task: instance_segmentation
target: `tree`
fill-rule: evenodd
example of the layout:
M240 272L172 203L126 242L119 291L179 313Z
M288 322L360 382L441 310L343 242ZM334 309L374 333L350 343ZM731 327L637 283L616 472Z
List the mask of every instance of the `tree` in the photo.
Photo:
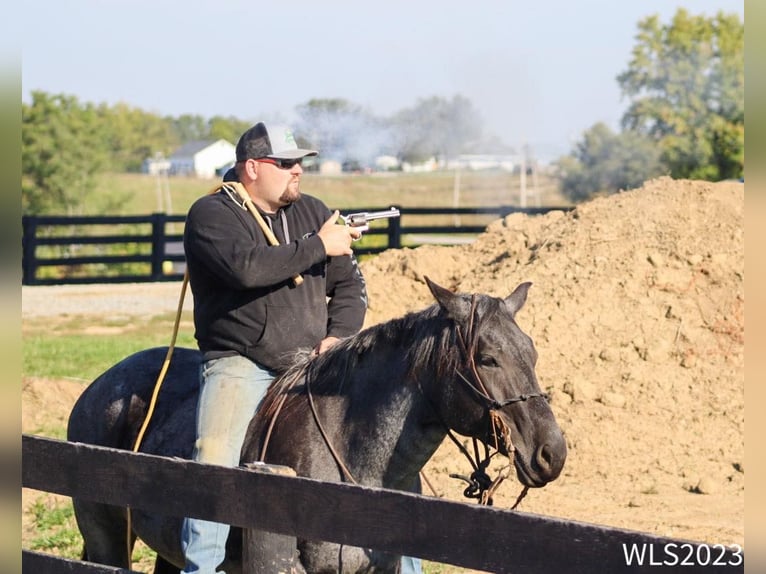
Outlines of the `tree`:
M22 212L26 214L47 213L76 214L80 207L94 190L96 174L102 171L108 153L104 127L98 109L91 104L81 105L75 97L64 95L49 95L43 92L36 91L31 93L32 101L30 105L22 104Z
M637 39L628 68L617 78L623 93L631 102L622 119L623 128L651 137L661 150L661 158L673 177L715 180L741 177L744 169L744 24L737 15L718 13L715 17L691 16L685 9L678 9L670 25L662 25L656 15L639 22Z
M235 145L243 133L251 127L250 123L246 121L240 120L232 116L227 117L219 116L214 116L208 122L210 139L216 140L223 139Z
M637 188L646 180L661 174L663 170L659 160L659 152L651 139L634 132L623 132L616 135L605 123L598 123L584 133L582 141L577 144L572 154L559 160L558 168L561 175L562 193L574 202L585 200L598 193L613 193L621 190Z
M193 141L206 140L210 138L210 132L208 122L203 116L194 114L183 114L176 118L169 118L174 132L179 142L186 143Z
M98 108L106 131L107 142L109 150L108 170L112 172L121 172L125 171L136 172L140 171L146 158L153 156L158 152L167 155L180 144L169 120L119 102L111 108L103 104Z

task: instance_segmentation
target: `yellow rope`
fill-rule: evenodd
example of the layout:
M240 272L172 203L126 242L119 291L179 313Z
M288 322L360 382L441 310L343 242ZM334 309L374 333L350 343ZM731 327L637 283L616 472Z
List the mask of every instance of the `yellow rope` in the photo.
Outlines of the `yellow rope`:
M264 234L268 242L272 246L279 246L279 241L269 226L258 211L245 187L239 182L225 182L218 188L230 188L234 189L247 209L254 218ZM298 273L293 279L295 286L300 286L304 280L302 276Z
M166 356L155 385L146 416L140 429L133 447L133 452L138 452L154 411L162 383L168 370L177 338L186 290L189 280L188 264L183 280L171 341ZM207 193L211 195L228 186L234 189L266 235L268 242L272 245L279 245L278 240L255 207L249 195L240 182L225 182L217 185ZM127 544L128 570L132 567L131 536L132 524L130 507L127 506ZM299 274L293 279L296 286L302 284L303 278Z
M171 340L166 355L165 359L155 384L147 413L136 439L132 451L135 453L139 451L144 435L150 422L155 409L159 393L161 387L169 367L177 339L186 291L189 280L188 265L187 267L184 276L175 319ZM132 569L132 546L131 542L132 527L131 510L129 506L127 508L127 547L128 569Z
M186 289L189 281L188 267L184 275L172 336L163 365L157 379L145 419L136 439L132 452L138 452L145 433L156 405L157 400L160 388L169 367L173 351L176 343L184 301Z

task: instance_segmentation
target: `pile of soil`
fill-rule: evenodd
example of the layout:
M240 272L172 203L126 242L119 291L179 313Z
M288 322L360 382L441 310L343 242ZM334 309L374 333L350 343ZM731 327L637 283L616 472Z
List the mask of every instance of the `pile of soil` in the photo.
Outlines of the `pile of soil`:
M511 215L495 222L473 244L456 247L427 246L386 252L362 265L371 298L368 322L373 324L432 303L424 276L459 292L480 292L505 297L522 281L533 281L527 303L517 316L518 323L535 341L539 354L537 373L541 386L552 395L552 407L567 438L569 456L561 477L541 490L532 490L520 506L521 510L711 543L744 545L744 185L736 182L710 183L659 178L638 189L589 201L571 212L552 212L542 216ZM446 476L451 472L467 473L467 463L448 440L425 469L437 491L458 499L462 483ZM505 482L494 504L511 507L521 487Z
M718 544L744 544L744 185L732 182L712 183L659 178L633 190L590 201L569 212L552 212L543 216L511 215L495 222L471 245L390 250L361 264L369 292L368 325L422 309L433 302L423 277L460 292L480 292L505 297L522 281L533 281L527 303L517 316L518 323L535 341L539 354L537 373L541 386L552 396L552 407L567 440L569 455L561 477L541 490L531 490L519 510ZM25 381L23 401L24 432L48 423L26 418L43 410L56 420L64 420L83 384L45 381ZM456 447L447 439L424 470L438 495L461 501L464 484L447 475L470 470ZM522 488L515 480L506 481L495 496L495 506L510 508ZM169 297L170 310L175 308L175 297Z

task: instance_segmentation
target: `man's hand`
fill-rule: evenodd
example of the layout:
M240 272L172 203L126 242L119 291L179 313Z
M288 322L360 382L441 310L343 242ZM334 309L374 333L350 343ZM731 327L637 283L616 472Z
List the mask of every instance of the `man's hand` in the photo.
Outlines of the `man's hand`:
M336 223L339 217L339 212L337 209L323 225L318 234L323 243L328 256L347 255L351 255L353 252L351 248L351 241L361 236L361 232L353 228L342 225Z
M339 337L330 336L325 338L318 344L314 348L311 353L312 356L316 356L323 353L340 341Z

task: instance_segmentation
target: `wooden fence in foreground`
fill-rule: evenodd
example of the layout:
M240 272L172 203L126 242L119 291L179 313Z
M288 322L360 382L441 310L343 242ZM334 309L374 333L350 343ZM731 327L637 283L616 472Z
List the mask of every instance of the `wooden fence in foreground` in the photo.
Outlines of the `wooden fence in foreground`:
M503 573L535 573L652 572L677 567L688 573L744 572L744 554L740 549L666 538L635 531L626 530L376 488L265 473L241 468L227 468L22 434L22 487L175 516L189 516L224 522L246 529L371 548L484 571ZM77 574L127 571L22 550L23 573L36 574L63 572Z

